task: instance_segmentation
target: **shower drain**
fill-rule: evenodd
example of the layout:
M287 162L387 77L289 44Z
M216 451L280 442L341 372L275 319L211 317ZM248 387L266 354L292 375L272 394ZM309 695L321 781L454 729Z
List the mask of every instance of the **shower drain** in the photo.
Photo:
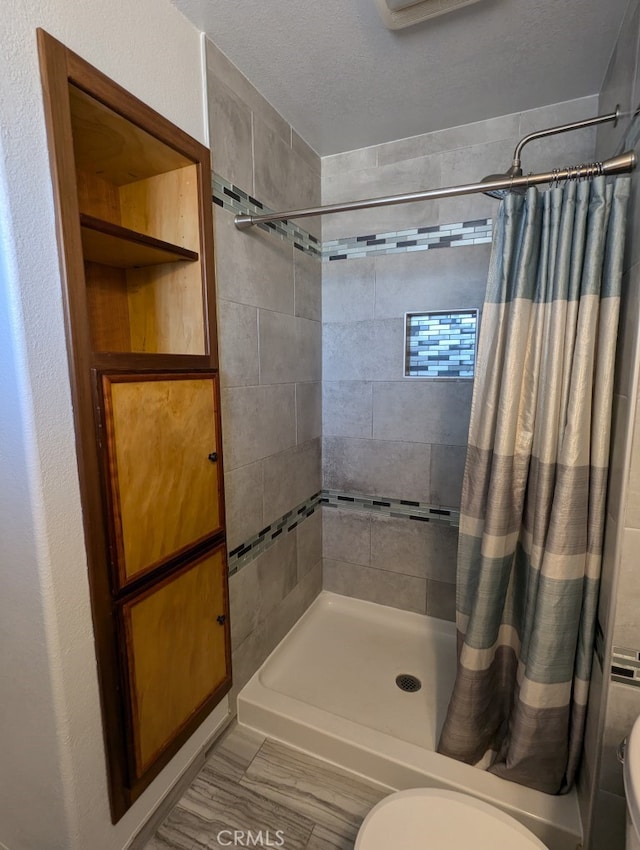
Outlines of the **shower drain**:
M397 676L395 681L398 687L405 692L416 692L420 690L422 686L421 681L415 676L405 673Z

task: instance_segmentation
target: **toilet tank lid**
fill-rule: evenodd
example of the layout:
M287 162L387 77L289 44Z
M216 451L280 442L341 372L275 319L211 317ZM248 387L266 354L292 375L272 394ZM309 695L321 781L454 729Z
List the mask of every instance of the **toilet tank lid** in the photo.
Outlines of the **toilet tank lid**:
M635 830L640 836L640 716L635 722L628 737L623 770L625 791L628 809Z
M494 850L507 847L511 850L546 850L545 845L532 833L512 817L493 806L463 793L435 788L420 788L397 792L385 798L373 808L365 818L356 838L355 850L388 850L391 846L405 850L456 850L464 848L479 850Z

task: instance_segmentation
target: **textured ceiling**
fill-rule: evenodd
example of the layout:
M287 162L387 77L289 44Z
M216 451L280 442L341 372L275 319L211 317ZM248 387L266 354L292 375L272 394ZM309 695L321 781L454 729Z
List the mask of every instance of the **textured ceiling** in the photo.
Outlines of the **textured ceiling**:
M597 93L601 86L628 0L486 0L408 29L391 32L384 27L373 0L171 0L199 29L203 30L319 154L326 155L445 128Z

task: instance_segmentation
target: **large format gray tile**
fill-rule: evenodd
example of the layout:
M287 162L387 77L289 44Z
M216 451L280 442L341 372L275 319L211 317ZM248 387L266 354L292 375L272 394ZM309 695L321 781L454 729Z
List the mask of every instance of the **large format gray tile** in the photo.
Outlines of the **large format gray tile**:
M440 619L451 621L455 621L456 617L456 587L455 583L428 580L426 592L426 613L430 616Z
M322 366L321 343L322 331L320 322L266 310L259 310L259 346L260 380L262 384L286 383L321 380Z
M419 522L405 518L387 517L373 514L371 518L371 566L377 568L413 576L443 581L455 582L457 549L457 529L444 524Z
M321 321L322 317L322 263L320 259L294 250L295 306L295 315L309 319Z
M321 465L321 440L317 438L265 459L264 464L264 494L263 511L265 524L270 523L303 502L322 488Z
M311 169L303 157L291 148L290 139L287 143L266 123L254 115L253 131L254 147L254 182L255 196L263 203L275 210L299 209L319 205L321 193L319 173ZM317 238L319 237L318 223L309 219L305 219L300 223Z
M256 628L259 621L259 607L257 573L257 563L253 561L245 566L229 578L229 596L231 639L232 650L235 652Z
M295 445L296 439L295 406L295 386L291 384L230 388L222 391L222 411L225 466L230 469L249 464Z
M255 307L221 299L218 302L218 329L220 356L220 370L222 387L255 385L259 383L258 340L258 312Z
M512 139L501 139L472 145L443 152L440 157L442 172L442 186L451 186L478 182L484 177L490 174L504 173L511 164L515 145ZM467 202L472 200L471 196L466 196L461 199Z
M255 622L253 629L239 645L233 647L232 659L233 671L233 685L229 698L233 712L237 695L271 652L292 628L322 590L322 562L318 561L304 574L290 591L269 612L265 619L263 615L265 610L260 601L253 603L256 610L256 615L248 614ZM255 598L261 594L261 588L259 583L255 578L251 585ZM241 570L238 575L251 568L251 564ZM298 529L287 536L294 539Z
M320 381L296 383L296 409L297 443L301 444L321 436L322 432L322 386Z
M401 379L404 372L404 323L401 318L391 319L361 321L345 323L324 323L323 328L323 377L325 381L358 380L387 381Z
M370 438L373 436L373 387L372 382L364 381L331 381L325 380L322 385L323 393L323 436L336 436Z
M387 163L378 167L372 163L365 167L353 169L330 169L323 177L323 203L328 204L434 188L441 186L440 155L434 155ZM357 235L377 234L439 223L439 203L433 201L363 210L326 217L323 228L323 236L325 240Z
M472 380L459 380L436 381L416 379L394 382L374 382L373 387L373 438L381 440L392 440L421 443L442 443L452 445L466 445L467 441L473 384Z
M239 692L249 680L274 648L275 644L271 646L269 631L270 624L264 621L257 624L239 646L233 648L232 656L233 686L228 697L234 713L236 699Z
M322 295L323 319L324 323L335 322L349 322L362 321L374 318L374 307L376 286L374 257L342 261L331 261L324 263L322 279Z
M210 145L212 152L212 167L215 172L242 189L249 194L253 194L252 122L251 109L212 72L207 72L207 94L209 118Z
M216 283L219 298L290 314L294 313L294 297L293 246L288 242L276 238L256 227L241 231L235 227L233 214L214 205L214 220L216 240Z
M328 156L322 158L322 174L323 182L329 178L335 177L356 170L374 167L377 165L377 147L367 147ZM327 203L326 199L326 195L323 194L323 203Z
M233 649L237 650L242 644L261 623L268 620L278 606L294 587L297 581L296 534L283 534L273 545L229 578L231 632Z
M430 485L430 500L432 504L452 508L458 508L460 504L462 485L466 454L466 445L431 445Z
M263 795L277 804L298 813L311 821L341 834L355 835L364 816L386 794L379 787L356 778L347 772L267 739L241 780L242 787Z
M256 534L264 527L263 516L263 480L262 461L258 461L235 469L227 468L225 472L225 506L228 550L232 550L238 545Z
M292 128L291 131L291 145L294 152L300 156L305 162L306 167L315 172L318 177L320 177L321 171L321 158L311 146Z
M287 533L280 536L273 545L261 554L255 561L256 568L258 595L258 616L260 620L268 620L281 602L292 590L297 582L297 562L296 535L292 533Z
M408 138L383 144L377 147L379 165L467 147L478 144L506 139L515 141L518 136L520 113L515 113Z
M405 312L437 310L481 308L485 294L491 245L484 244L472 246L383 256L375 258L376 287L375 318L402 318Z
M312 515L304 519L296 529L297 541L298 582L322 559L322 548L323 528L322 509L318 505Z
M426 580L415 577L326 558L323 563L323 585L325 589L340 594L422 614L426 613Z
M417 444L400 442L332 437L325 437L323 441L323 479L325 488L357 493L428 502L431 497L430 474L431 446L427 444ZM448 494L442 481L442 493Z
M291 141L291 127L275 109L258 91L240 71L211 40L206 38L206 60L208 70L213 74L213 78L222 82L236 94L251 110L255 115L275 130L284 141Z
M369 514L348 510L343 511L335 508L323 507L323 557L368 566L371 562L371 518Z
M330 176L323 180L322 193L324 204L340 203L386 195L417 191L439 185L441 173L441 162L439 156L425 156L378 166L357 169Z
M266 624L266 643L269 648L269 652L278 645L293 627L297 621L305 612L322 590L322 562L318 561L306 573L272 613Z

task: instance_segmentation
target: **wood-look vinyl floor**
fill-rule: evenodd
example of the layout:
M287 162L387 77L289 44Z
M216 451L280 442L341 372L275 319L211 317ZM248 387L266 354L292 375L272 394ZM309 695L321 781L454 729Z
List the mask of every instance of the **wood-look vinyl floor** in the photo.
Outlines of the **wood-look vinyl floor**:
M373 806L389 792L347 772L235 724L215 745L204 767L144 850L196 850L232 847L282 848L286 850L353 850L355 837L363 818Z

